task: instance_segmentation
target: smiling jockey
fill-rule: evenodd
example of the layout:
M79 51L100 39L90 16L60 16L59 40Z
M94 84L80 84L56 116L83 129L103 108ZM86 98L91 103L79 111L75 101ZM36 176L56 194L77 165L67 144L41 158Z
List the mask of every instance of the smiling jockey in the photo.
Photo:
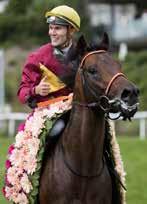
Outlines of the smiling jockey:
M68 72L67 65L65 66L62 59L64 59L69 51L73 44L73 37L76 31L79 31L80 27L80 18L77 12L72 8L64 5L53 8L51 11L46 12L45 16L47 20L49 27L48 35L50 36L51 43L46 44L42 46L34 52L30 54L26 62L22 73L22 77L18 92L18 97L21 102L28 104L31 108L35 108L38 102L42 102L50 99L51 98L55 98L60 96L67 95L72 92L71 88L61 82L54 87L52 83L54 83L54 79L63 75ZM46 76L46 75L50 75L50 79ZM42 74L44 70L46 73ZM58 81L58 78L55 80Z
M45 18L46 17L49 28L48 34L50 37L51 42L42 46L34 52L30 54L26 62L22 73L22 77L20 85L18 92L18 97L21 102L28 104L31 108L35 108L38 104L42 104L50 99L69 95L72 91L71 86L67 86L72 82L69 78L67 83L65 84L59 79L71 71L67 63L63 63L69 51L73 45L73 37L76 32L80 30L80 18L77 12L72 8L64 5L53 8L51 11L46 12ZM64 121L60 119L56 123L52 129L50 136L58 135L65 126ZM75 66L72 70L75 72Z

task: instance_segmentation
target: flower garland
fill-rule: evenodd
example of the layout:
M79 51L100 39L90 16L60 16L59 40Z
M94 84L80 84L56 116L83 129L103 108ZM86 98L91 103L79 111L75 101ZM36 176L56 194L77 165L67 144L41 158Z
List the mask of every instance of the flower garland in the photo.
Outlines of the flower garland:
M60 101L50 105L45 108L36 108L32 114L28 118L25 123L19 130L16 136L15 143L10 146L8 150L8 158L6 161L6 168L5 185L3 189L4 196L10 201L14 203L21 204L35 204L38 193L39 182L41 167L42 158L44 151L45 142L47 133L51 129L53 124L57 118L64 112L71 109L71 98L65 101Z
M115 164L115 169L117 172L123 185L126 186L126 181L125 179L126 173L124 169L124 166L121 155L119 145L116 138L115 131L114 123L113 122L109 120L110 131L111 137L112 135L111 139L110 144L111 142L112 149L112 153L114 158ZM125 204L126 204L126 192L121 186L120 191L122 198L122 203Z

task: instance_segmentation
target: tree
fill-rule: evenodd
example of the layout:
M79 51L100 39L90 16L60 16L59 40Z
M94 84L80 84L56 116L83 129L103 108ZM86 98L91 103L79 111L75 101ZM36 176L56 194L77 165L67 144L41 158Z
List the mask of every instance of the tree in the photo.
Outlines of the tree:
M27 8L29 7L32 2L32 0L10 0L10 1L6 9L6 12L10 14L14 14L16 15L21 14L25 14L27 12Z

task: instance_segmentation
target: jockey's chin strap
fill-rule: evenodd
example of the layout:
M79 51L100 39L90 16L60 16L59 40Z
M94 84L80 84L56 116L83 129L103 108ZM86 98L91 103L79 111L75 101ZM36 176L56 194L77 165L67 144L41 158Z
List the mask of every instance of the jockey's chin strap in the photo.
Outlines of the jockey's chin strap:
M110 90L112 85L114 82L118 77L122 77L126 78L126 76L121 72L119 72L117 73L112 77L107 86L105 90L105 91L104 95L101 96L99 100L100 101L89 103L82 103L77 101L73 101L74 104L79 104L77 105L89 108L97 107L99 106L104 112L108 112L109 110L109 108L108 107L104 107L101 103L106 104L109 106L109 101L108 94ZM86 85L86 89L87 87L91 92L94 97L97 98L95 93L91 88L87 82L86 84L86 82L83 75L83 68L82 68L85 61L88 56L95 54L105 53L107 51L103 50L97 50L99 51L94 51L90 52L84 56L80 64L80 67L79 67L82 80L83 86ZM103 102L100 102L101 101Z

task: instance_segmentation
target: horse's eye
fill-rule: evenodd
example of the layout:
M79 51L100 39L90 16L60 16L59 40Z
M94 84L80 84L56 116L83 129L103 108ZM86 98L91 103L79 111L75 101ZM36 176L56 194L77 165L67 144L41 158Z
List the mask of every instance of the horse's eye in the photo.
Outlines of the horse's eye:
M93 75L96 74L97 74L97 70L93 67L91 67L87 69L87 71L88 73Z

